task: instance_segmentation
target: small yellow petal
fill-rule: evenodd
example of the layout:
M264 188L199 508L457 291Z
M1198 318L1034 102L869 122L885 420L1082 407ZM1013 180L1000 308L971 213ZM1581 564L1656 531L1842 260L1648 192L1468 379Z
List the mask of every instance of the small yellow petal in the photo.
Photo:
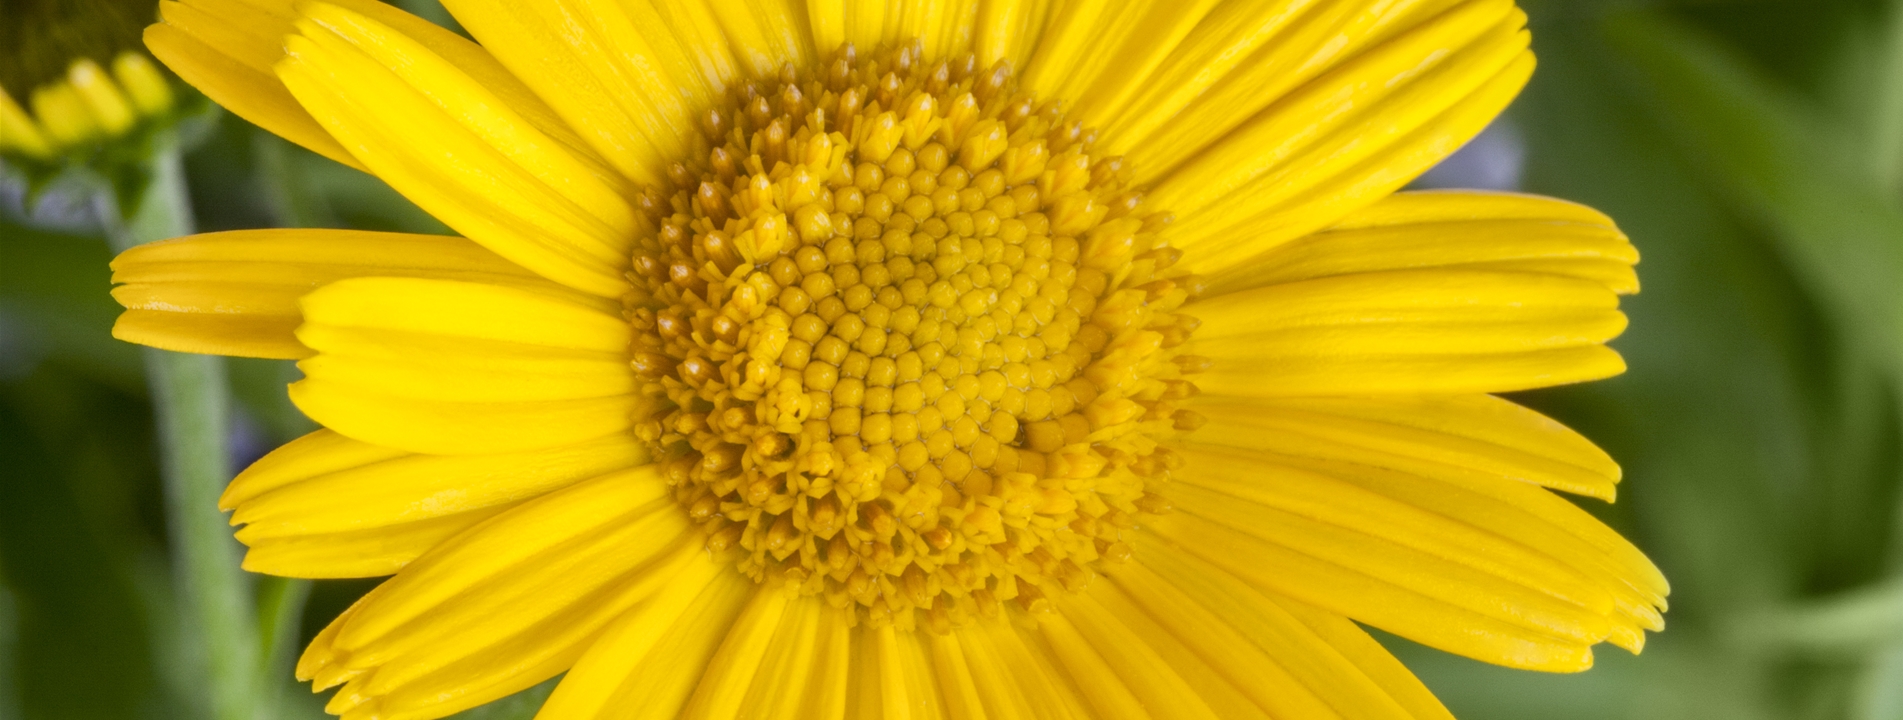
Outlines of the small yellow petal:
M100 129L108 136L117 136L127 131L137 119L133 106L105 69L90 59L83 59L74 63L68 71L67 80L85 104Z
M173 92L167 79L144 55L127 50L114 59L112 67L113 75L140 113L149 116L158 116L170 110L174 101Z
M83 144L98 139L102 129L83 98L70 83L57 82L35 89L31 96L31 102L36 120L47 136L56 143L68 146Z
M53 149L39 128L8 92L0 88L0 151L15 150L33 157L42 158L50 157Z

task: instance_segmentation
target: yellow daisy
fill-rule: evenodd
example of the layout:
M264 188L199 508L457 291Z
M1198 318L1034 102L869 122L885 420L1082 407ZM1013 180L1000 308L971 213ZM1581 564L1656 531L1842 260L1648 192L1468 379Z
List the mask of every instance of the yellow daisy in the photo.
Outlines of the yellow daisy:
M146 41L169 67L243 118L386 181L463 237L294 229L207 234L133 249L114 262L120 338L173 350L302 360L291 398L326 428L282 447L238 476L224 496L253 571L317 578L393 575L324 630L297 666L346 718L437 718L566 673L540 718L1434 718L1448 712L1356 622L1455 653L1523 669L1578 671L1603 640L1636 652L1661 623L1666 581L1634 546L1549 489L1611 500L1620 469L1584 437L1491 394L1601 378L1624 369L1606 342L1625 327L1616 296L1636 291L1636 252L1606 216L1575 204L1515 194L1395 191L1473 136L1515 96L1534 68L1522 12L1509 0L1072 1L450 0L444 4L478 43L371 0L167 0Z
M174 98L165 78L144 54L136 52L140 26L150 19L151 4L137 0L18 0L7 3L7 20L0 23L0 158L12 164L44 165L62 163L64 155L79 155L166 118L174 109Z

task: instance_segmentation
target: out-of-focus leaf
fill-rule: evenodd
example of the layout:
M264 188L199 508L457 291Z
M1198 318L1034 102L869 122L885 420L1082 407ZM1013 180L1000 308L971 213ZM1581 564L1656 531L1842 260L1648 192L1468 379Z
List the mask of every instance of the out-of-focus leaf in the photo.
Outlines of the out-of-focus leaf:
M156 704L146 624L131 575L138 544L135 498L127 496L139 486L126 483L125 474L153 470L123 465L141 459L139 453L121 453L120 447L145 448L137 434L98 420L105 411L141 417L145 408L100 387L42 372L22 383L0 387L0 557L19 621L16 649L19 701L26 718L132 718L141 706Z
M1755 641L1798 652L1828 655L1867 655L1903 641L1903 578L1836 594L1825 600L1816 601L1763 616L1742 619L1740 632L1750 634Z
M1875 68L1877 72L1872 103L1869 158L1879 188L1893 198L1903 187L1903 13L1893 9L1880 37L1882 50Z
M18 318L27 342L37 343L49 360L67 363L130 391L143 388L142 363L135 347L111 338L110 329L121 308L110 298L110 252L100 238L57 234L20 226L0 218L0 311Z
M1851 699L1850 720L1903 720L1903 644L1894 644L1879 652L1865 668Z

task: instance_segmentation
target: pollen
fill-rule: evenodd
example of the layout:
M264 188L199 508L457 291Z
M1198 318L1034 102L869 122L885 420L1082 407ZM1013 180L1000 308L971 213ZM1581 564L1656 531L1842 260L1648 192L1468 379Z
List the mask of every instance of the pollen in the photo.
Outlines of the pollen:
M1080 589L1101 565L1129 557L1125 536L1148 514L1169 511L1163 487L1180 460L1157 442L1202 422L1176 404L1197 391L1185 377L1208 363L1177 352L1198 322L1176 310L1199 290L1199 279L1173 267L1182 254L1162 240L1170 216L1145 208L1120 159L1092 154L1093 131L1020 90L1006 65L981 69L970 55L927 64L915 42L860 55L848 44L811 72L788 66L774 80L738 86L700 121L706 145L670 169L669 184L639 198L654 230L637 241L626 313L638 331L633 366L670 404L635 430L656 451L682 510L704 527L709 549L732 556L741 571L762 582L790 584L857 612L860 622L943 631L1012 603L1040 612L1051 594Z

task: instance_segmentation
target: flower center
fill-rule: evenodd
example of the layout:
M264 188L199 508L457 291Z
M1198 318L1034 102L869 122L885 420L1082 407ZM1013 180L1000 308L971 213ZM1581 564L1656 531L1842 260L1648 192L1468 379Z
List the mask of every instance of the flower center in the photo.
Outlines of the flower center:
M1179 461L1156 440L1201 421L1173 404L1196 391L1183 377L1207 362L1175 353L1197 322L1173 311L1196 290L1197 278L1170 269L1181 254L1157 237L1169 217L1146 211L1125 182L1121 160L1091 155L1092 132L1019 91L1005 65L978 72L970 55L927 66L914 43L859 56L847 45L815 74L786 69L776 82L741 86L703 121L711 146L704 161L671 168L672 195L652 191L642 202L657 229L634 252L630 314L639 332L634 365L673 406L636 429L655 449L685 511L708 530L710 548L735 554L740 570L761 581L792 582L871 623L944 629L1013 601L1035 611L1046 594L1088 583L1096 563L1121 561L1139 515L1169 509L1157 490Z

